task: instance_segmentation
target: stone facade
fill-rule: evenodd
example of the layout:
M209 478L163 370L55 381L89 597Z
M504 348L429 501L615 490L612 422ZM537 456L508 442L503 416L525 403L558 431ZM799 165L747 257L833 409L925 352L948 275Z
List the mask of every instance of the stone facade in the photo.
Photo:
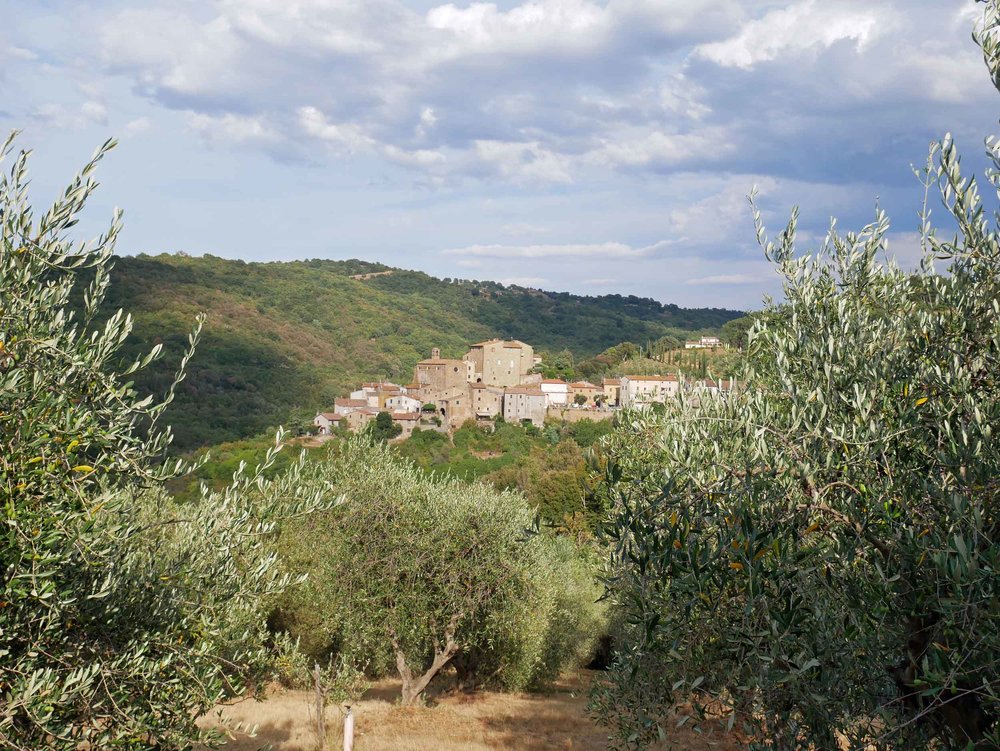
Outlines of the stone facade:
M472 381L494 386L507 387L520 385L534 365L534 352L531 346L517 340L507 341L497 339L478 343L472 346L463 359L471 364Z
M503 404L503 417L506 422L518 423L527 420L537 427L543 427L545 418L548 398L544 392L539 388L531 386L518 386L506 389Z
M470 385L472 409L477 419L491 419L502 413L504 392L499 388L480 383Z

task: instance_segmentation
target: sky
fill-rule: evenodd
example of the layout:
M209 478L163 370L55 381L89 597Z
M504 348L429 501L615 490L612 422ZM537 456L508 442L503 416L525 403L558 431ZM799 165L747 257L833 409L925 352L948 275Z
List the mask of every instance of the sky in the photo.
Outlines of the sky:
M485 279L582 294L628 293L683 305L759 309L764 295L780 296L780 282L756 244L747 195L755 185L764 220L775 234L799 204L802 251L815 250L834 216L842 229L861 228L880 205L894 221L889 250L904 264L914 262L922 190L910 167L924 164L929 143L952 131L971 169L980 167L983 137L996 131L999 102L970 34L982 8L971 0L552 0L442 3L430 0L144 0L0 0L0 133L20 128L19 147L32 149L33 200L40 206L54 198L99 144L112 135L121 141L97 173L102 184L79 228L94 235L105 227L115 205L126 211L120 254L182 252L255 260L362 258L451 278Z

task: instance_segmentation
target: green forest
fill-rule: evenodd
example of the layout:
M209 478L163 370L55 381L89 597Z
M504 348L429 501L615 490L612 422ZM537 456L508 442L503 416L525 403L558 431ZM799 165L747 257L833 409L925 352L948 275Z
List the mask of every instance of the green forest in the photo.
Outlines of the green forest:
M420 272L400 271L363 280L350 276L388 270L382 265L353 260L252 263L209 256L162 255L115 258L112 281L101 315L107 317L120 308L133 315L135 327L123 350L126 360L162 343L166 356L135 376L137 389L144 393L161 394L173 378L195 315L207 314L199 349L170 409L176 449L185 450L253 436L275 426L308 417L362 381L382 378L408 381L414 364L437 345L445 356L461 356L472 342L495 336L520 338L542 352L561 352L582 362L625 340L644 342L716 330L742 313L718 309L683 309L648 299L612 295L589 297L508 287L496 283L436 279Z

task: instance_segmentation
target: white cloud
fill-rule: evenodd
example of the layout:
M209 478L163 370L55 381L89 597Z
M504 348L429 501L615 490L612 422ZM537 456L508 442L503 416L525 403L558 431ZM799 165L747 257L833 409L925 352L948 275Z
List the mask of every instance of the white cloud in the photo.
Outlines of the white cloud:
M538 142L506 142L490 140L476 140L475 145L475 154L481 162L491 167L494 172L515 182L571 183L573 179L571 175L572 161L566 156L547 149Z
M146 131L150 128L152 123L148 117L143 116L127 122L123 131L125 136L133 136Z
M891 17L870 4L856 8L826 1L806 0L766 13L763 17L746 23L737 35L723 41L707 43L699 46L696 53L722 66L748 68L760 62L773 60L785 53L801 52L814 47L827 48L840 41L851 41L860 49L891 29Z
M57 103L49 103L36 107L29 112L28 117L33 120L45 126L60 130L72 130L94 125L107 125L108 116L107 108L103 103L93 100L88 100L77 106L68 106Z
M209 143L228 143L261 145L278 143L282 135L261 116L243 116L230 113L219 116L215 116L197 113L187 113L187 124Z

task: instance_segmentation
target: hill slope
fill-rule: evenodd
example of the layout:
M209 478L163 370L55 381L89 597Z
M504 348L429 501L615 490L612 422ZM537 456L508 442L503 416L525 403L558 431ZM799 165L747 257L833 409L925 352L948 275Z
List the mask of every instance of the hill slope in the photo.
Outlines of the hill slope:
M133 314L137 325L127 347L129 356L162 341L168 354L137 379L141 389L161 393L173 374L197 312L208 314L202 343L169 414L181 449L245 437L286 421L295 408L308 412L325 405L359 381L383 378L408 380L413 364L437 345L445 356L461 356L471 342L494 336L519 338L544 351L567 349L578 357L591 356L623 340L643 342L669 334L715 329L740 313L718 309L687 310L646 299L619 296L587 297L510 287L490 282L452 282L360 261L309 261L274 263L249 263L206 256L159 255L118 258L106 310L122 308Z

